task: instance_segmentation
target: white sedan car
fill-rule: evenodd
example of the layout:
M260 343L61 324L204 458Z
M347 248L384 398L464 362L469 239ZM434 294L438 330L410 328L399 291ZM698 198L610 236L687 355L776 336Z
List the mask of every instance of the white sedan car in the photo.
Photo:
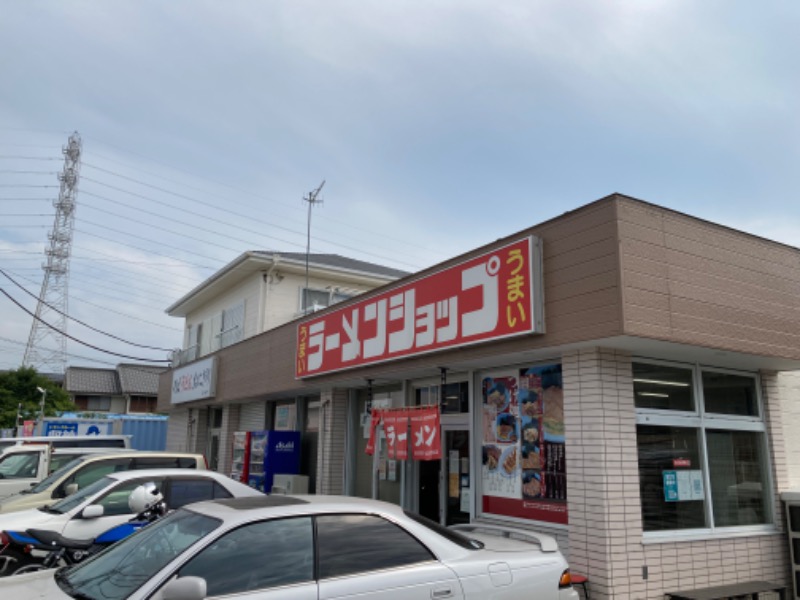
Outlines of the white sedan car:
M265 600L408 600L431 599L504 600L532 598L539 600L578 600L577 592L570 585L568 566L551 537L480 525L465 535L456 530L444 528L390 503L347 497L267 495L256 497L197 503L174 512L116 544L81 565L17 576L3 581L3 596L17 600L41 599L120 600L195 600L221 596Z
M264 496L261 492L214 471L175 468L125 471L109 474L73 494L50 505L36 509L29 509L0 515L0 576L9 575L18 567L32 560L30 556L22 555L7 547L4 531L24 531L28 529L42 529L59 533L65 537L79 540L90 539L134 517L128 504L128 498L135 488L147 482L154 482L161 492L169 509L179 508L189 503L214 499L249 496Z

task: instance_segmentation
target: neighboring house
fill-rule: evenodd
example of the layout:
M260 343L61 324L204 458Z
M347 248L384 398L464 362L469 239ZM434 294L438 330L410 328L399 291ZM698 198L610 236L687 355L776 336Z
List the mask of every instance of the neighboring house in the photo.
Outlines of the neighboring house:
M185 335L182 349L173 353L173 366L181 365L286 323L308 312L313 312L391 282L409 273L332 254L309 254L306 272L306 253L251 251L241 255L165 310L169 316L185 318Z
M120 364L114 369L75 367L68 367L64 379L64 388L79 411L114 413L151 413L156 411L156 406L159 374L167 369L159 366L132 364Z

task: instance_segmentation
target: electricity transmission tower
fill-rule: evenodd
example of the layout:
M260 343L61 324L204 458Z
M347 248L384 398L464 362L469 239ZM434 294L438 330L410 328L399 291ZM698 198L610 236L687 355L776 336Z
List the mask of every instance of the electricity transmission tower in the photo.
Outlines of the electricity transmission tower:
M64 165L59 177L60 185L59 197L54 203L56 213L52 231L48 234L49 246L45 251L47 259L43 266L44 276L37 306L23 360L23 365L34 367L41 372L64 373L66 366L66 336L68 305L68 283L69 267L81 154L81 138L75 131L68 139L67 145L63 147Z

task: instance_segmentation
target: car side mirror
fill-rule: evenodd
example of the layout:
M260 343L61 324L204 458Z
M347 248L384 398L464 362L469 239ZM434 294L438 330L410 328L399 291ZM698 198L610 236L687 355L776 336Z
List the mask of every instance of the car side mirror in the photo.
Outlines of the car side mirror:
M95 504L87 506L82 512L80 516L84 519L92 519L97 518L103 516L104 512L104 508L102 505Z
M161 592L161 596L162 600L202 600L206 597L207 591L207 585L205 579L194 576L187 576L175 579L166 584Z
M64 488L66 496L70 496L78 491L79 487L77 483L69 483Z

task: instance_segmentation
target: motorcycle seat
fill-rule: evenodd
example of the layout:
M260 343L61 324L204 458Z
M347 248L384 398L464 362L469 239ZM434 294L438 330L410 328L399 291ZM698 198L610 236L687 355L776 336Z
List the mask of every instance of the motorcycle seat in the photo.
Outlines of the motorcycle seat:
M52 547L65 547L71 549L87 549L92 546L94 542L94 538L81 540L67 538L56 532L48 530L36 529L28 529L27 533L31 536Z

